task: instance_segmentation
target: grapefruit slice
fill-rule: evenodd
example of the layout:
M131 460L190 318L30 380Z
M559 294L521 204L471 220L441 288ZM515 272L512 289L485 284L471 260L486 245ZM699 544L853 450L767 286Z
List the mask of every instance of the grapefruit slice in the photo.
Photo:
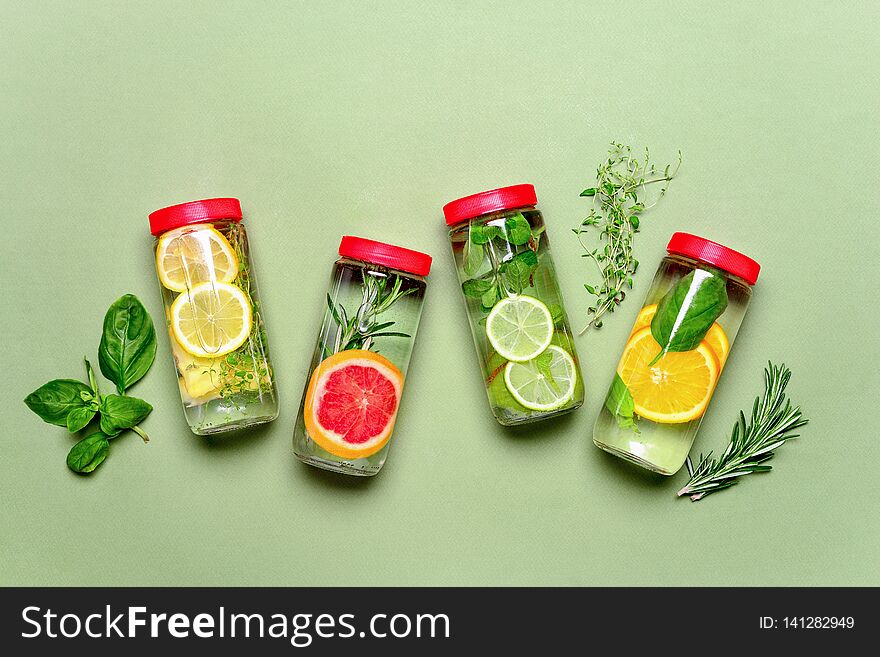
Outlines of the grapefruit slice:
M391 362L379 354L365 350L345 350L337 353L322 361L312 374L304 402L304 418L306 430L313 441L330 453L341 458L354 459L367 457L383 449L391 436L403 386L403 375Z

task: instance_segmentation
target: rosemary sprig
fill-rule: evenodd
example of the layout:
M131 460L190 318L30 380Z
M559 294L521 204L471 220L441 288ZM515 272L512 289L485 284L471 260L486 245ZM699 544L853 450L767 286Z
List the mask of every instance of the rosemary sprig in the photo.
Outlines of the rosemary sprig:
M596 266L601 280L597 283L584 285L586 291L596 299L587 311L588 321L581 334L591 327L601 329L604 313L613 311L624 300L627 288L632 288L638 263L633 254L633 239L639 228L641 214L657 203L667 190L668 184L678 172L682 159L680 150L676 166L666 165L661 176L650 160L650 154L646 147L643 160L633 156L632 148L612 141L606 162L597 167L597 185L584 190L579 196L593 198L594 206L578 228L572 228L585 252L582 257L591 259ZM658 198L648 205L640 195L646 191L646 186L662 183ZM584 243L583 236L593 229L597 229L599 245L595 248Z
M385 331L396 322L378 322L377 318L399 300L411 293L415 292L416 288L402 290L402 281L399 276L395 275L393 284L389 287L387 277L369 275L365 273L362 283L362 300L354 316L350 317L341 304L335 304L328 293L327 303L337 327L334 343L332 349L324 345L325 357L341 351L352 349L370 350L376 337L410 337L408 333Z
M774 456L774 450L789 440L799 437L793 431L807 423L798 407L793 407L784 394L792 372L784 365L777 366L770 363L764 373L765 391L763 396L755 399L751 417L748 423L742 410L733 429L729 445L720 459L711 459L712 452L701 458L695 470L688 456L686 463L691 478L687 485L678 492L678 496L689 495L692 501L697 501L708 495L738 483L738 478L752 473L770 471L773 467L763 464Z

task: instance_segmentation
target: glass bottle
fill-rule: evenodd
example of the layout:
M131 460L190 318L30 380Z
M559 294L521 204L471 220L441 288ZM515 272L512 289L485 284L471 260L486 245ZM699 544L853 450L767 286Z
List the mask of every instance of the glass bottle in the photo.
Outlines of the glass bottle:
M339 258L333 266L324 315L308 373L293 436L294 454L303 462L324 469L357 476L371 476L377 474L386 461L412 350L419 323L426 286L425 277L429 274L432 258L427 254L359 237L343 236L339 249Z
M198 435L214 434L272 421L278 416L278 403L273 371L269 357L261 305L239 199L213 198L170 206L151 213L149 219L154 241L155 260L184 413L191 430Z
M661 262L626 344L609 391L594 427L593 440L598 447L643 467L665 475L672 475L682 467L691 448L746 311L760 268L757 262L734 250L706 239L680 232L673 235L667 247L668 254Z
M536 208L537 199L533 185L522 184L479 193L450 202L443 209L449 230L448 234L491 411L500 424L510 426L541 420L573 411L583 404L584 389L573 338L558 282L542 215Z

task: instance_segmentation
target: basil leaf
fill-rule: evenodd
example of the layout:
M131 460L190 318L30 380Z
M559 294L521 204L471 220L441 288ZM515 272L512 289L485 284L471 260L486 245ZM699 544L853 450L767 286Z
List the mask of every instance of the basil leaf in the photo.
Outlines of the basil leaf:
M486 244L494 238L502 235L502 231L498 226L490 225L472 225L469 230L469 240L475 244L480 245Z
M469 240L464 243L463 260L464 258L463 270L467 276L471 276L475 275L485 259L485 247L480 244L475 244Z
M621 428L631 428L638 433L639 431L635 423L634 408L634 402L630 392L627 386L617 372L605 400L605 407L614 415L617 420L618 424Z
M494 284L490 281L485 279L471 279L462 283L462 290L465 295L476 298L482 297Z
M553 376L550 366L553 356L552 352L548 351L545 351L534 359L534 363L538 370L550 384L552 388L558 392L560 389L558 384Z
M109 452L109 443L107 438L103 433L97 432L81 440L74 445L67 456L67 465L72 471L82 474L91 473L105 460Z
M654 364L666 353L688 351L697 347L715 321L726 309L728 302L725 276L700 269L691 272L682 278L661 300L651 324L652 335L661 347L661 351L650 364Z
M86 427L98 411L90 405L85 407L71 409L66 418L66 425L69 432L74 433Z
M537 265L537 255L532 250L527 250L518 254L511 259L502 263L499 268L499 271L506 287L513 293L518 294L522 292L524 288L528 287L532 273Z
M100 425L101 431L111 438L123 430L131 428L143 421L152 410L152 406L145 401L132 397L110 394L103 397L100 408L101 416Z
M149 314L140 301L134 295L126 294L111 305L104 318L103 332L99 348L99 362L100 368L105 377L114 382L119 393L124 394L125 390L144 376L152 364L156 353L156 336L154 326Z
M532 236L531 227L529 223L521 213L508 218L505 220L504 229L506 235L506 239L510 244L519 246L528 243Z
M88 408L90 403L85 401L81 393L85 392L91 394L91 389L85 384L77 380L65 379L59 379L48 382L33 392L25 398L24 403L45 422L66 428L68 415L72 410Z

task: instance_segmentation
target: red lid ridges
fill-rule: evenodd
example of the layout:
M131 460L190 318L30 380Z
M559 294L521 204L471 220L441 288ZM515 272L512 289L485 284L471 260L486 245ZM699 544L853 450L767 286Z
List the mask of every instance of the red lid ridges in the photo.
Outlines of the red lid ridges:
M671 238L666 249L670 253L683 255L720 268L743 279L750 285L755 285L760 271L760 264L740 252L707 239L683 232L675 232Z
M242 212L240 202L237 198L211 198L173 205L154 211L149 216L151 234L157 236L171 229L187 225L223 219L239 222L242 218Z
M401 247L363 238L352 236L343 236L339 248L339 255L369 262L421 276L429 275L433 257L424 253Z
M530 184L520 184L486 191L460 198L446 204L443 208L444 215L447 225L454 225L475 217L504 210L537 205L537 200L534 186Z

